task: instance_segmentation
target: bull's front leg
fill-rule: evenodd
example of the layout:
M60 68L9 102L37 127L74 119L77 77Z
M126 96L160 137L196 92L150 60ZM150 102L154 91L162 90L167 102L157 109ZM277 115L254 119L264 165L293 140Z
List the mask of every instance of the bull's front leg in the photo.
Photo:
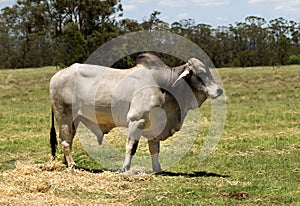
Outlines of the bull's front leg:
M133 157L136 152L138 146L139 140L141 136L141 129L140 129L143 125L144 124L144 120L138 120L140 121L135 121L129 122L128 131L128 137L126 145L126 153L124 163L122 169L123 173L124 171L128 171L130 170L131 162Z
M161 168L160 164L158 160L158 155L160 151L160 145L159 141L157 141L149 140L148 142L149 152L150 150L152 164L153 172L157 173L161 173L163 172Z
M138 145L139 141L129 138L127 139L126 148L126 153L124 163L122 169L123 172L128 171L130 170L131 162L133 157L136 152Z

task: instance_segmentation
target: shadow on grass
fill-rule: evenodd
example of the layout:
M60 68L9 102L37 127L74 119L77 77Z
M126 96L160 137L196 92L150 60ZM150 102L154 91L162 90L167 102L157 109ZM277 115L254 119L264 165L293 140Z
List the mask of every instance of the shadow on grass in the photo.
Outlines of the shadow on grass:
M188 177L186 178L203 177L221 177L226 178L224 177L229 177L229 175L218 174L216 173L208 172L204 171L200 171L189 173L173 172L164 171L164 172L158 174L156 175L169 176L174 177L179 176Z
M161 176L179 177L180 176L188 178L203 177L224 177L222 178L230 177L229 175L219 174L210 172L202 171L198 171L190 173L173 172L165 171L161 172L163 173L153 173L153 174ZM100 169L95 169L87 168L80 166L76 166L76 170L77 169L85 171L92 173L102 173L106 171L112 172L115 173L122 173L121 170ZM149 174L148 171L147 173Z

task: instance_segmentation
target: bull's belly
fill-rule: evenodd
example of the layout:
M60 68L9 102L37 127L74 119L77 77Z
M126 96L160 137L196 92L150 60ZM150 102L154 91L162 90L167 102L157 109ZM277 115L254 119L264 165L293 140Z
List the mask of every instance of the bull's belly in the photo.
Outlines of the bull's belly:
M73 117L75 118L73 119L78 119L78 120L88 124L95 125L92 127L98 126L101 131L103 134L107 134L110 130L116 127L127 127L126 114L122 114L116 115L112 113L110 108L99 108L85 107L81 107L78 111L77 115Z
M161 141L165 140L170 137L176 132L180 130L180 125L179 123L175 125L165 125L162 129L161 125L160 127L153 128L155 127L150 127L143 130L142 135L148 139L148 140L157 141Z
M155 141L156 142L165 140L173 135L176 131L174 130L166 130L164 131L157 135L157 134L152 132L146 131L145 131L141 134L149 140Z
M110 130L116 127L127 127L126 118L117 118L112 115L112 113L109 113L97 112L96 118L97 120L97 122L96 122L101 129L104 134L108 133Z
M81 108L79 113L85 118L88 119L98 126L105 135L111 130L116 127L128 127L127 117L128 111L129 106L125 104L115 104L116 107L102 107L98 105L97 107L92 109L90 108L84 108L86 109ZM160 141L164 140L171 136L177 131L179 130L181 126L180 121L176 120L179 118L174 118L174 116L166 116L164 112L163 112L158 108L157 110L153 110L149 116L146 120L144 129L142 129L142 135L149 140Z

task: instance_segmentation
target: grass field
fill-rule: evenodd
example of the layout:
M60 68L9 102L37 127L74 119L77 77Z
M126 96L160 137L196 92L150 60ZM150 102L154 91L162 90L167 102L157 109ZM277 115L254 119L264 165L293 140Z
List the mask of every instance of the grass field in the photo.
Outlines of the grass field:
M168 169L165 176L146 174L140 167L128 173L111 172L98 164L85 153L77 138L74 147L74 158L79 166L90 170L73 170L67 169L61 164L62 154L57 162L51 162L49 143L50 115L50 107L48 95L48 87L50 78L56 72L54 67L35 69L13 70L0 70L0 188L0 205L185 205L300 205L300 66L289 66L285 67L243 68L228 68L219 70L228 97L226 125L216 151L204 161L199 161L199 155L203 144L203 140L207 134L210 118L210 104L208 100L201 108L201 125L200 130L190 151L173 167ZM147 153L143 143L136 153ZM125 144L125 139L121 139L120 145ZM115 133L112 138L118 139Z

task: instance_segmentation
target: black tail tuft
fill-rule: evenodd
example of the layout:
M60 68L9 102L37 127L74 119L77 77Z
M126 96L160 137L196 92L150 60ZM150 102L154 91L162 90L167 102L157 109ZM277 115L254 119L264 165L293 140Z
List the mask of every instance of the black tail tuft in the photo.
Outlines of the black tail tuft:
M50 138L51 152L54 160L56 157L56 153L57 143L58 145L57 139L55 127L54 122L54 113L52 108L52 124L50 132Z

